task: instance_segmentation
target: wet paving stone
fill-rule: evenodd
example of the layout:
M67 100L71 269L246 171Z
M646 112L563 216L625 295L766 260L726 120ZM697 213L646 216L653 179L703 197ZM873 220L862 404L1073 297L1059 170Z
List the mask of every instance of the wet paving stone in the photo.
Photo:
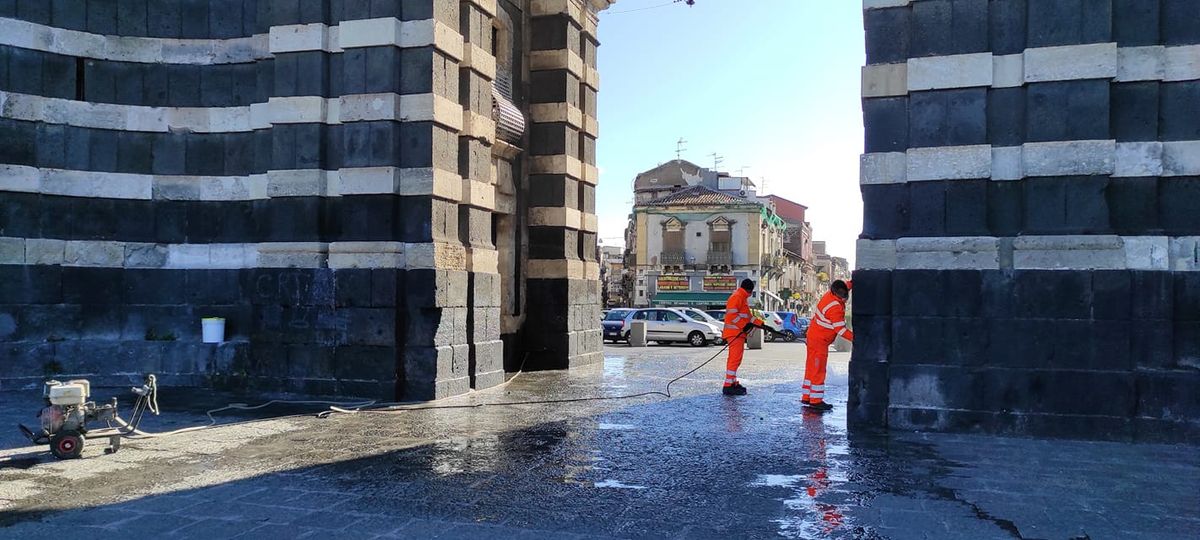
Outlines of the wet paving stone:
M751 393L732 399L719 395L724 356L671 387L673 396L505 406L515 401L627 395L663 389L672 378L717 353L716 348L608 346L604 363L561 372L525 373L501 387L416 407L425 409L315 418L301 410L262 411L263 417L222 417L215 429L154 439L129 440L118 454L107 456L90 444L83 460L58 462L7 433L0 440L0 537L36 538L49 528L64 526L175 538L843 538L866 539L947 538L1200 538L1200 451L1197 447L847 430L844 412L847 355L831 354L830 398L838 408L824 415L805 412L798 405L803 345L779 343L749 353L740 374ZM205 423L204 411L229 401L255 402L244 396L190 395L182 391L152 430ZM39 397L5 391L0 400L0 421L27 421Z

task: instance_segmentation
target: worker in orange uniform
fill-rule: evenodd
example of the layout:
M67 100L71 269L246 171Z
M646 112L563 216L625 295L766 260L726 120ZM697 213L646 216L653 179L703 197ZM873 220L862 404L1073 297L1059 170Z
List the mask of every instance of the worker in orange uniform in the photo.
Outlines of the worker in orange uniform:
M848 299L853 281L834 280L829 290L818 302L806 335L807 341L807 359L804 377L802 402L805 406L820 411L832 410L832 406L824 401L826 372L829 347L838 336L853 342L853 333L845 324L845 304Z
M737 378L737 372L743 357L746 337L754 327L761 327L761 321L754 320L749 304L749 298L753 292L755 285L751 279L744 279L736 291L727 300L722 336L728 343L728 351L727 368L722 393L727 396L745 395L747 391L740 383Z

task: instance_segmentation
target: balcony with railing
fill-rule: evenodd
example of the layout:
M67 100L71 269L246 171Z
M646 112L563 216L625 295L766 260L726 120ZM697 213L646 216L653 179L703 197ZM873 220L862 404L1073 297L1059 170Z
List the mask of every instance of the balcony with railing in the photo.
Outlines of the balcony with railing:
M682 266L685 262L685 255L683 251L663 251L660 257L660 264L664 266Z
M732 266L732 253L729 251L709 251L707 258L707 264L710 266Z

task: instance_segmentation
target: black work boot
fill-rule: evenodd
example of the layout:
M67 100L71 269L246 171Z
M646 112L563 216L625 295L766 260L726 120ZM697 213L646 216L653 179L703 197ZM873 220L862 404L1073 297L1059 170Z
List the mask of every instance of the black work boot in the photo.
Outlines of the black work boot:
M748 394L746 388L737 383L733 384L735 385L724 386L722 390L723 395L728 396L739 396Z
M834 409L831 404L824 402L809 402L803 406L815 411L824 412Z

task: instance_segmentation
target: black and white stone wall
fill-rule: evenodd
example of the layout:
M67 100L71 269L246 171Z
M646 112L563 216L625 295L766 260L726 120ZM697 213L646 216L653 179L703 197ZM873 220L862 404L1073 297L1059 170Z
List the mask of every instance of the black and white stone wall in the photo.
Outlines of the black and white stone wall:
M865 146L860 176L865 212L855 277L854 327L858 338L851 364L851 419L895 428L1022 433L1126 439L1200 439L1200 2L1188 0L864 0L868 64L862 69Z
M497 70L492 40L496 33L523 44L523 4L502 0L121 0L9 1L0 1L0 357L0 382L35 385L47 373L122 378L119 374L158 371L168 381L390 398L433 398L491 386L503 380L502 312L519 324L521 308L502 308L502 289L522 291L525 283L512 280L530 265L521 254L501 270L495 218L517 225L505 238L519 249L526 240L524 206L525 170L541 172L525 148L553 158L554 152L528 141L516 146L497 141L491 90ZM564 25L595 27L594 6L569 0L531 3L529 17L563 17ZM226 316L228 345L200 345L200 317ZM531 79L532 101L557 91ZM510 340L510 348L543 351L547 347ZM562 33L533 25L530 40L545 42L541 32ZM572 169L594 171L594 152ZM594 205L587 239L595 245ZM586 306L586 297L560 306ZM493 33L499 19L510 24Z

